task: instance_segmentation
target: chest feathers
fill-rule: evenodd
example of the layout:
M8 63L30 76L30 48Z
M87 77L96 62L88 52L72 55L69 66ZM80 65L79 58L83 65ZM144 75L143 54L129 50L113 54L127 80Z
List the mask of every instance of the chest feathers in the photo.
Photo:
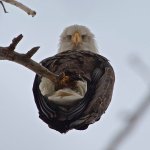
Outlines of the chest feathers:
M55 103L59 105L71 105L80 100L83 98L87 90L87 82L85 81L76 81L76 88L74 89L68 88L64 88L56 90L55 89L55 84L53 82L48 79L44 77L42 77L39 87L40 90L42 95L48 97L49 101L53 101Z

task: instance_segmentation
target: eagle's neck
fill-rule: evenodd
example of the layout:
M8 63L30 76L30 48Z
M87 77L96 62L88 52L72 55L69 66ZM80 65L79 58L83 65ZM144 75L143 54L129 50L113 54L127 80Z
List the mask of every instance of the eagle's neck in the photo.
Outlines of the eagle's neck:
M73 49L80 50L90 51L94 53L98 53L98 51L96 43L94 39L92 41L88 43L89 42L84 42L80 45L76 46L78 47L72 47L74 46L70 43L64 42L65 41L60 41L58 52L59 53L70 50L75 50Z

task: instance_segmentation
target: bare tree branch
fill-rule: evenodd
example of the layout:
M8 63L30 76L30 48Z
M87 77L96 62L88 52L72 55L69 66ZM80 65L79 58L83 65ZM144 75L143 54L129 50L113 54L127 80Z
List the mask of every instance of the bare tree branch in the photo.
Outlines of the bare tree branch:
M8 13L2 1L0 1L0 3L2 6L5 13Z
M33 18L36 14L36 12L23 4L15 0L1 0L2 7L3 6L4 6L2 2L3 1L13 5L21 9L27 13L28 15L32 15ZM4 9L5 11L5 7L3 7Z
M51 72L46 68L40 64L31 59L32 56L36 53L39 48L40 47L35 47L33 48L25 54L21 54L14 51L17 45L23 37L24 36L20 35L19 36L13 39L11 44L7 47L0 47L0 60L7 60L15 62L22 65L38 74L47 78L54 82L58 81L57 80L58 75L57 77L57 75Z
M117 133L117 134L112 140L105 150L116 150L119 146L127 137L136 126L138 122L144 115L150 106L150 95L148 90L148 94L144 99L136 110L130 117L126 125L122 130ZM134 56L130 61L130 63L135 66L138 72L138 75L140 75L144 81L146 78L146 82L150 84L148 81L149 80L150 72L150 71L147 65L145 64L144 63L138 56ZM150 86L149 84L148 86Z

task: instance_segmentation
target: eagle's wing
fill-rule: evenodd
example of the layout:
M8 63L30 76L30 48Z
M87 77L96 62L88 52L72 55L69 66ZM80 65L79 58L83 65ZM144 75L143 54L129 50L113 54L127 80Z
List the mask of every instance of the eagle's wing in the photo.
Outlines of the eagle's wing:
M95 92L92 94L94 95L92 99L89 103L82 115L79 119L71 123L70 127L73 127L79 130L85 129L91 124L97 121L101 118L102 114L105 113L105 112L111 101L113 90L115 78L113 68L110 66L105 68L105 71L101 77L100 79L98 75L97 77L99 71L96 69L93 75L93 80L97 81L92 83L94 84L96 83L96 88L93 84L94 89L95 87ZM91 91L93 91L92 89Z
M49 69L51 71L55 73L59 74L67 68L69 70L78 72L87 82L87 91L84 97L81 101L70 108L64 109L58 105L54 103L49 101L48 98L43 96L40 91L39 86L41 80L40 76L36 75L33 87L33 91L35 99L36 104L39 111L39 117L45 122L52 128L60 132L65 132L73 128L79 129L79 130L87 128L89 124L93 123L100 119L101 115L105 112L111 100L115 78L113 69L112 67L106 58L100 55L92 53L88 51L79 51L75 50L73 51L69 51L58 54L53 57L48 58L42 61L42 65Z

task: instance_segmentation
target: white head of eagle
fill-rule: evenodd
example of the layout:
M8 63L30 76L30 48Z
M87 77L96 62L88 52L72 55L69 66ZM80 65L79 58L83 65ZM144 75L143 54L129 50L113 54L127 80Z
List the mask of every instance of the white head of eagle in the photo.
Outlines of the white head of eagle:
M95 53L97 53L98 52L97 47L95 40L94 34L92 33L91 32L87 27L80 25L73 25L71 26L70 26L64 29L64 30L60 36L60 40L58 52L63 52L69 50L77 49L78 50L84 50L91 51Z
M36 104L39 111L39 116L49 127L58 131L64 133L72 129L82 130L86 129L89 125L99 120L101 116L106 110L111 100L112 96L114 83L115 79L115 75L113 69L108 60L104 57L98 54L98 50L96 45L95 38L93 34L87 27L79 25L73 25L64 29L64 30L60 36L60 39L58 52L55 56L49 57L43 60L40 65L42 65L55 74L59 76L55 83L48 79L42 76L36 75L33 87L33 91Z

